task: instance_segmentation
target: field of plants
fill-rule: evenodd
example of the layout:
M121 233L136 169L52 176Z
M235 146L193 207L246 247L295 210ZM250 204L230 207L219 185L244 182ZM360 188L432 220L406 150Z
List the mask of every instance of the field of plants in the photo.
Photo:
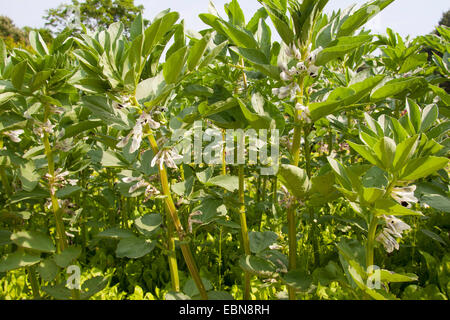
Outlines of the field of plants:
M64 29L49 43L36 31L29 32L29 48L8 48L0 39L0 299L192 300L369 300L448 300L450 293L449 121L450 27L440 26L431 34L406 40L389 28L385 34L374 34L363 26L395 0L380 0L325 15L326 0L260 0L260 10L246 18L237 0L233 0L225 6L226 17L221 17L212 3L200 16L207 29L188 32L179 13L165 10L146 23L140 14L128 28L118 21L105 29ZM205 161L213 153L219 161ZM248 161L258 151L257 161ZM263 157L264 146L270 157Z

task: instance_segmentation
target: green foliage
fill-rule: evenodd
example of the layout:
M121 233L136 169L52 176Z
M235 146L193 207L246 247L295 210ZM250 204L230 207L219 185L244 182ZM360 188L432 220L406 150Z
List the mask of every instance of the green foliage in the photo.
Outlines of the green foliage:
M388 28L386 35L377 35L361 28L378 12L369 10L374 3L384 10L393 0L375 1L326 16L323 11L328 1L261 0L262 7L248 20L237 0L225 4L226 17L221 17L211 3L209 14L200 14L208 29L186 33L182 17L176 12L162 11L148 24L132 1L88 1L80 4L85 30L66 30L52 38L37 30L27 29L30 50L13 49L0 40L0 292L0 299L87 299L182 300L206 298L213 300L250 299L448 299L450 272L448 250L449 174L449 97L444 85L448 81L449 29L441 26L438 33L407 41ZM248 139L249 154L270 141L281 151L278 163L274 157L266 163L198 163L217 141L219 155L233 154L223 146L228 138L235 143L239 137L227 137L227 128L267 133L268 141ZM60 29L70 18L67 5L48 12L48 24ZM197 133L199 122L206 133L191 150L184 144ZM66 282L80 267L80 288L69 288ZM276 169L270 176L261 173L271 165ZM181 165L179 156L195 156ZM433 47L430 57L423 49ZM274 31L283 41L274 41Z

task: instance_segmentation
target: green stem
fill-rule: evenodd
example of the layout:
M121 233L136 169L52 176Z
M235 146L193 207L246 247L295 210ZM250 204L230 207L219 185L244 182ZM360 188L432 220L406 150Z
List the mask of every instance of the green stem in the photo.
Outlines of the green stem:
M176 254L175 240L173 234L173 225L169 218L167 214L166 224L167 222L167 229L168 249L169 253L168 254L168 260L170 272L172 287L175 292L180 292L180 285L178 269ZM166 211L168 214L167 206Z
M239 165L239 199L240 207L239 211L242 239L244 250L245 255L248 256L251 254L250 249L248 230L246 218L245 197L245 177L244 173L245 165ZM250 300L250 275L247 271L244 274L245 287L244 294L244 300Z
M32 266L28 267L27 268L28 274L32 289L34 299L40 299L41 297L40 295L38 282L36 276L35 268Z
M227 175L226 155L226 130L224 129L222 129L222 138L223 142L222 155L222 175Z
M49 180L51 201L55 220L57 239L59 246L58 247L59 252L63 251L67 246L67 238L65 233L65 229L57 197L56 198L55 191L53 186L54 184L55 166L52 148L51 148L49 140L49 136L47 132L44 132L43 141L46 156L48 165L48 172L50 176ZM47 122L49 113L49 108L50 107L46 106L44 119L44 123Z
M377 228L378 224L378 218L374 216L369 226L367 243L366 250L366 269L370 266L374 265L374 249L376 233Z
M168 177L167 172L165 167L163 165L162 169L159 167L160 178L166 205L171 217L174 226L179 238L180 242L180 247L187 266L194 281L198 289L202 299L207 300L208 298L206 290L202 281L189 246L185 241L186 239L185 232L180 221L176 207L172 198ZM149 133L149 136L148 136L150 144L155 155L159 152L159 148L153 134Z

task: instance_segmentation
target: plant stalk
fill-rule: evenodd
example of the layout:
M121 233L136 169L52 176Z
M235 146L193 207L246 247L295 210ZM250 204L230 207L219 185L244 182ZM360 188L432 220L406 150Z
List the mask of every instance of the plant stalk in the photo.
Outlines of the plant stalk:
M248 230L246 218L245 197L245 177L244 172L245 166L241 164L239 167L239 199L240 207L239 211L240 221L244 251L245 255L247 256L251 254L250 249ZM251 276L250 276L249 272L245 271L244 274L245 287L244 292L244 300L250 300L250 280Z
M194 281L198 289L202 299L207 300L208 298L207 294L196 265L192 253L188 244L183 242L186 239L185 232L180 221L177 210L171 195L171 192L166 168L164 166L159 168L160 177L163 193L166 196L165 201L167 208L180 241L180 247L187 266ZM149 133L148 138L153 151L155 155L159 153L159 148L155 139L152 133Z

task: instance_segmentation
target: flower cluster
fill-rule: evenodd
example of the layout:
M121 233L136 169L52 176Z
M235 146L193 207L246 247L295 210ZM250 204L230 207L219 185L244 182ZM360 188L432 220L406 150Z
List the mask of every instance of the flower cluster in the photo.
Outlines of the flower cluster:
M161 171L164 167L164 164L168 167L173 169L177 169L178 167L175 162L177 160L183 159L183 157L171 149L166 148L159 151L153 159L151 163L151 167L153 167L157 164L158 164Z
M44 137L44 133L50 134L54 132L53 131L55 127L50 121L51 120L48 120L44 123L40 122L36 122L35 127L34 125L33 131L38 137L42 138Z
M393 188L392 192L391 193L392 198L402 205L403 206L409 208L411 208L411 203L417 203L418 201L414 194L416 187L415 185L412 186L400 188Z
M274 88L272 91L273 94L278 96L280 100L290 97L291 100L293 100L297 94L300 88L299 87L295 80L296 77L302 75L308 75L313 77L317 76L320 68L315 65L317 57L322 48L320 47L309 54L305 61L299 61L294 67L289 68L286 62L280 65L280 67L282 70L280 77L283 81L289 82L289 85L279 88ZM298 60L302 60L302 56L299 50L294 46L290 46L286 48L285 54L288 58ZM310 53L311 47L308 50Z
M160 194L160 193L153 185L146 181L141 178L131 177L127 177L122 179L123 182L128 183L132 183L137 182L130 187L128 192L131 194L142 188L146 188L145 191L145 197L144 202L146 202L151 199L151 198Z
M66 179L66 177L70 174L68 170L63 172L61 168L59 168L55 171L53 176L48 173L44 176L49 182L51 195L54 195L56 191L55 188L60 188L68 184L74 186L77 184L78 180L74 179Z
M384 220L385 220L386 226L381 233L377 236L376 240L381 243L382 243L388 253L393 252L395 248L395 250L399 250L399 245L396 238L402 238L402 233L407 230L412 228L407 224L401 220L393 216L383 216Z
M22 142L21 141L20 134L21 136L24 132L24 130L18 129L20 130L8 131L2 133L7 136L10 140L16 143Z
M132 144L130 149L130 153L136 152L140 147L142 142L143 136L143 130L146 124L152 129L159 129L160 125L158 122L154 121L152 117L147 113L143 112L141 116L138 119L135 126L129 134L129 135L122 139L117 145L118 148L124 148L128 144L130 139L132 139Z

